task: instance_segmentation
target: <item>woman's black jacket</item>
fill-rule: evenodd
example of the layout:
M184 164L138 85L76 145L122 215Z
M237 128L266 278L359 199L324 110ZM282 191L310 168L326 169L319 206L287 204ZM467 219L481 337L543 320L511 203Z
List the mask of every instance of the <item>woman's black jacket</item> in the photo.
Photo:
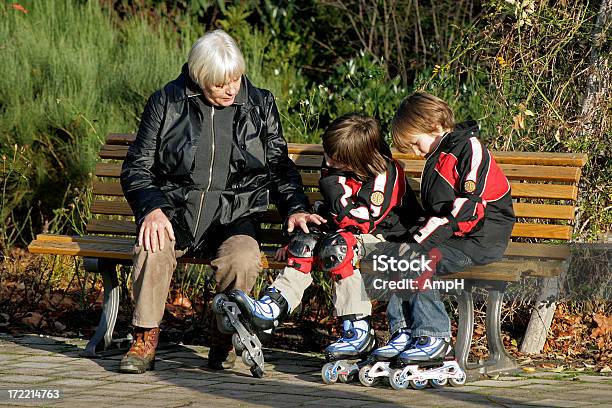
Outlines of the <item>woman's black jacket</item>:
M294 164L289 158L274 97L269 91L255 87L243 76L241 91L234 104L233 123L224 125L228 134L214 137L216 147L212 149L215 160L211 160L211 175L205 180L194 179L195 160L198 143L212 143L207 133L211 121L204 113L207 108L200 88L190 79L185 65L180 76L153 94L146 105L135 141L130 146L120 174L122 187L139 226L147 214L158 207L168 215L175 229L189 228L197 241L199 228L194 226L202 221L206 228L213 224L227 225L236 219L267 211L270 197L283 216L309 209L308 200L303 191L301 177ZM200 207L199 220L185 215L193 205Z

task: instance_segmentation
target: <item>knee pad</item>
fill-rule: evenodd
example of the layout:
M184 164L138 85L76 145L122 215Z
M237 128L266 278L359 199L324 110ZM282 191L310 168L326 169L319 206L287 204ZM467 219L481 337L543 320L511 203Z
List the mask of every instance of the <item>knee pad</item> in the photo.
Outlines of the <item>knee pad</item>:
M305 233L301 230L291 234L287 248L288 255L287 258L287 265L296 269L304 273L310 273L314 264L316 263L317 257L316 252L318 248L318 243L323 235L322 232L313 229L310 233Z
M342 279L352 276L354 267L353 262L355 258L355 248L357 241L353 233L346 231L341 231L336 233L325 236L321 241L318 254L322 269L330 273L333 278Z

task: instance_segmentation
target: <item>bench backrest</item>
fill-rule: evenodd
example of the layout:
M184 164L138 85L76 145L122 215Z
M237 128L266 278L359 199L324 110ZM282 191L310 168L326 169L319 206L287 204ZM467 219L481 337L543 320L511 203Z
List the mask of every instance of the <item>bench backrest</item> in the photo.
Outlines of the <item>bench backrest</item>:
M571 238L581 169L586 162L586 155L569 153L517 152L496 152L492 154L510 181L517 222L512 233L513 241L532 241L567 240ZM134 134L109 134L100 152L101 162L96 164L91 211L94 216L87 225L87 233L133 236L136 231L131 209L124 198L119 181L121 161L125 158L129 144L134 140ZM290 156L302 174L303 182L311 202L321 198L318 188L319 171L323 152L321 145L289 144ZM418 195L420 177L425 161L414 155L394 151L394 155L403 165L412 187ZM275 209L270 209L262 219L263 225L262 244L277 244L283 242L280 229L281 217ZM513 253L511 247L506 255L521 255Z

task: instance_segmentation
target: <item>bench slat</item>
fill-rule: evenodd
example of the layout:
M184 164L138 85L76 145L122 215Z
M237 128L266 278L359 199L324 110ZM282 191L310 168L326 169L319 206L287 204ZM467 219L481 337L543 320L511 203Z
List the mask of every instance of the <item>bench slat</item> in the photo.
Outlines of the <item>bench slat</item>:
M526 183L516 183L511 183L512 192L512 196L516 198L560 199L571 200L575 200L577 196L577 187L573 185L542 184ZM95 180L93 183L93 195L118 196L123 196L123 192L119 182L106 182ZM319 174L313 176L303 177L304 185L308 187L318 187ZM409 177L409 183L412 189L419 193L419 181ZM314 183L306 184L306 178L310 181L314 179Z
M136 226L134 221L120 220L94 219L90 219L87 224L86 229L88 233L106 234L127 235L136 235Z
M132 257L133 241L122 239L111 239L99 240L86 237L75 237L52 235L45 237L38 236L28 247L30 252L36 254L45 254L92 257L110 258L130 262ZM505 259L490 265L473 267L468 270L445 276L444 279L470 279L516 281L524 274L535 276L556 276L561 265L560 261L550 262L514 260ZM273 252L266 252L267 258L264 266L270 268L282 268L286 264L278 262L273 259ZM181 258L179 262L207 264L210 260L191 258Z
M578 189L576 185L545 184L510 182L512 197L519 198L532 198L551 199L576 200L578 193Z
M110 215L133 216L133 212L126 201L109 201L93 200L92 202L90 211L94 214Z
M581 168L554 166L550 166L546 167L529 165L500 165L509 180L549 181L564 182L571 182L575 183L579 180L581 173ZM95 167L95 175L101 177L119 177L121 170L121 164L117 163L97 163ZM408 162L405 167L405 173L413 177L420 176L422 170L422 163ZM319 168L320 163L310 167L306 167L314 170ZM308 161L307 157L302 156L297 162Z
M544 165L581 167L586 164L587 158L586 154L576 153L527 152L494 151L493 155L497 163L502 164ZM288 143L288 150L290 154L306 154L323 155L323 150L320 144L314 145L310 144ZM108 135L106 141L107 145L125 146L123 152L127 151L127 146L133 142L135 134L118 134L114 133ZM394 158L413 160L419 158L413 154L407 153L400 153L396 149L392 149ZM125 154L118 159L124 159Z
M537 238L568 240L571 238L572 228L571 226L562 225L540 224L534 224L516 223L512 231L512 237Z
M578 182L581 172L580 168L572 167L531 165L499 164L504 173L509 179L518 180L543 180L565 182ZM289 155L299 168L310 169L319 169L321 165L322 160L321 156L315 155ZM417 177L421 175L424 165L424 160L412 160L400 159L405 171L408 175Z
M513 197L526 198L557 199L576 200L578 189L576 185L530 183L520 182L511 182L512 193ZM320 177L318 172L314 173L306 173L302 172L301 175L304 186L309 187L314 187L318 188L318 182ZM420 178L408 177L408 181L412 189L418 193L420 189Z
M571 238L572 226L543 224L534 224L516 223L512 232L512 237L535 238L568 240ZM86 228L88 232L93 233L109 234L128 235L136 235L136 228L133 221L123 220L90 219ZM269 243L282 242L282 237L279 230L266 230L265 234L262 234L262 242Z
M574 216L574 207L566 205L532 204L525 203L514 203L515 216L523 218L545 219L558 220L573 220ZM91 206L91 212L94 214L111 215L132 216L133 214L131 209L126 201L93 200ZM262 222L273 223L282 223L283 221L277 210L269 210L266 219ZM322 199L321 194L317 192L306 193L311 202Z
M545 258L564 261L570 257L570 250L567 245L527 243L510 242L504 256L512 259L512 257L525 258ZM36 241L79 242L98 242L125 245L133 245L134 241L134 237L108 237L96 235L72 236L49 234L37 234Z
M506 257L537 258L546 258L560 260L566 260L570 255L570 250L567 245L527 243L510 242L505 254ZM135 238L109 237L96 235L74 236L70 236L50 234L38 234L36 238L39 241L54 241L71 242L77 240L81 242L103 242L129 244L133 244Z

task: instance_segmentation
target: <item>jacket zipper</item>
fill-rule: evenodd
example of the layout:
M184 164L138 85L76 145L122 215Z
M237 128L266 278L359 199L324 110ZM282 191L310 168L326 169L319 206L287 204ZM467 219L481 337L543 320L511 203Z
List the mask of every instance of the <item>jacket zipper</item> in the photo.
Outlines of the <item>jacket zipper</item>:
M214 106L211 106L211 129L212 141L211 160L209 170L209 177L208 184L205 190L201 192L200 202L194 235L197 234L203 207L205 193L209 190L212 182L212 178L213 174L212 174L214 162L215 148L215 142L214 119L214 113L215 109Z

